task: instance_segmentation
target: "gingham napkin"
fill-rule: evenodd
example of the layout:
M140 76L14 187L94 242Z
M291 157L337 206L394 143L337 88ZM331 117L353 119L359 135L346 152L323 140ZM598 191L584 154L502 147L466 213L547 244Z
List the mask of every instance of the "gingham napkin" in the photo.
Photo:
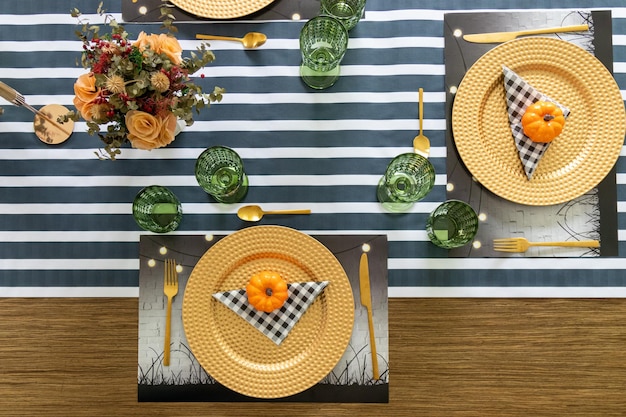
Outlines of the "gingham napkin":
M527 107L538 101L550 101L560 107L563 112L564 117L567 118L570 112L567 108L540 92L533 87L513 71L507 67L503 65L504 81L504 86L506 94L506 101L510 125L519 156L529 181L537 167L540 160L548 148L551 143L540 143L534 142L524 134L521 122L522 117Z
M256 310L248 301L245 289L232 290L213 294L215 298L248 322L279 346L286 337L290 331L317 297L329 283L328 281L321 282L308 282L287 284L289 296L281 308L268 313Z

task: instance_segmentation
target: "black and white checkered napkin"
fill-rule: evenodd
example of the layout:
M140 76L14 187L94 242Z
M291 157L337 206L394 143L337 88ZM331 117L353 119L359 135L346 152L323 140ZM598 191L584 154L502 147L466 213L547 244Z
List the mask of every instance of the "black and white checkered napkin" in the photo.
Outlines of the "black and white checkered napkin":
M505 93L510 125L519 156L529 181L537 167L540 160L548 148L551 143L539 143L533 141L523 133L523 128L521 122L522 117L527 107L538 101L547 101L552 102L561 108L566 119L570 112L567 108L538 91L513 71L507 67L503 66Z
M213 294L215 298L244 319L278 345L286 338L290 331L317 297L329 283L329 281L321 282L308 282L287 284L289 296L281 308L268 313L255 309L248 301L245 289L232 290Z

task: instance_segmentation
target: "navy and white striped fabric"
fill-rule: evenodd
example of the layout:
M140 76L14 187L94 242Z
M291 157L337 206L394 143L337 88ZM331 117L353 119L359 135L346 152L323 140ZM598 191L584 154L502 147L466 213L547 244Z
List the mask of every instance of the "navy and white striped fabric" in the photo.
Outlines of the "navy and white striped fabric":
M299 78L298 36L303 21L180 23L178 37L187 54L196 47L195 32L237 36L253 30L266 33L270 39L261 49L245 51L238 43L212 42L217 61L201 71L196 81L210 91L216 84L228 90L223 101L207 110L167 148L149 152L125 149L117 162L98 161L93 153L101 143L86 133L86 125L79 122L67 143L54 147L41 143L33 133L31 113L0 100L4 113L0 118L0 289L3 296L138 296L138 249L140 231L130 215L132 198L142 187L156 183L170 188L182 200L184 215L178 234L226 234L249 226L234 215L239 205L217 205L198 187L193 174L194 160L206 147L219 144L233 147L243 158L251 186L244 203L261 205L266 209L311 208L311 216L265 217L260 224L280 224L312 234L388 234L389 243L389 296L394 297L466 296L626 296L626 159L622 156L617 163L620 257L589 259L452 259L428 242L424 227L427 214L446 197L443 15L449 11L510 9L519 4L505 0L367 0L365 18L352 30L340 80L330 89L316 93L306 87ZM99 21L94 0L25 0L0 2L0 80L18 90L34 108L55 102L71 107L74 80L85 71L75 64L82 46L75 36L76 22L68 12L76 6L95 23ZM435 189L409 213L398 215L386 214L376 201L375 186L392 156L412 150L412 139L418 131L417 88L424 87L426 119L423 127L432 144L431 159L437 173ZM623 93L626 89L626 9L622 0L527 0L523 8L612 8L615 77ZM132 37L141 31L158 32L160 24L126 25ZM121 21L121 0L104 0L104 7Z

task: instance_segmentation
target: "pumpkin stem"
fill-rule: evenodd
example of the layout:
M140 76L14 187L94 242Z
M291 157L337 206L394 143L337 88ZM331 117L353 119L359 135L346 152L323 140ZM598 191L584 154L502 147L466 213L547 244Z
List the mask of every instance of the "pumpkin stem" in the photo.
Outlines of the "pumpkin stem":
M548 122L552 120L553 118L554 120L554 116L550 114L545 114L543 118L544 121Z
M271 288L267 288L265 291L266 295L268 296L272 296L273 292Z

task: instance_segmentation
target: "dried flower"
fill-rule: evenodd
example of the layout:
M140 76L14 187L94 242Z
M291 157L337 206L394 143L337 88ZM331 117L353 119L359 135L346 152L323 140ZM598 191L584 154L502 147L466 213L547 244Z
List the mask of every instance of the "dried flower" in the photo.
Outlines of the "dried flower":
M150 81L153 87L157 92L162 93L168 90L170 86L170 82L168 76L161 72L156 72L151 75Z
M105 88L110 92L114 94L120 94L125 93L125 82L124 78L118 75L113 75L110 77L106 77Z
M90 113L89 115L91 120L97 123L108 123L110 120L110 118L112 107L111 105L105 102L97 103L90 107Z
M169 34L148 34L141 32L135 42L129 41L125 28L106 14L104 23L111 28L111 33L103 34L98 27L81 20L81 12L73 8L72 16L78 18L83 27L76 33L83 43L81 63L89 72L80 76L74 86L75 97L73 102L78 112L72 112L63 118L77 120L80 115L87 121L88 133L97 134L105 144L103 156L113 159L120 152L118 148L128 141L135 147L141 149L152 149L168 145L174 138L174 132L178 119L185 121L187 125L193 124L193 108L197 111L221 99L224 90L216 86L211 94L203 93L202 88L190 81L190 75L214 60L213 54L204 43L188 58L182 59L182 49L177 39ZM97 13L105 14L100 5ZM170 30L175 29L170 24L164 26ZM101 125L105 125L105 131L101 132Z

